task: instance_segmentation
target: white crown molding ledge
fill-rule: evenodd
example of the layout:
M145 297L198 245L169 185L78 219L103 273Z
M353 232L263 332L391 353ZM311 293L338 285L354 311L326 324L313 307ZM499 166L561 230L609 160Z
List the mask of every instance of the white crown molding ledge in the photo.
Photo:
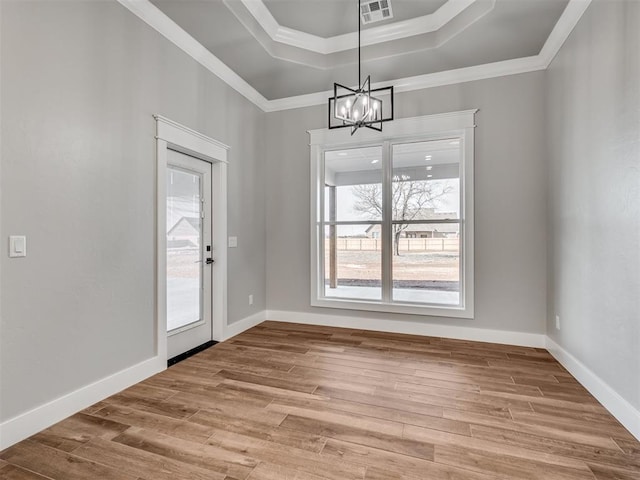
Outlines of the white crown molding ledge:
M539 56L528 57L463 68L392 80L385 82L372 83L371 88L378 88L393 85L395 93L407 92L429 88L456 84L498 77L531 72L546 69L547 65L542 62ZM333 90L272 100L267 103L265 112L271 112L326 104L329 97L333 96Z
M545 43L539 55L547 67L549 66L570 34L573 30L584 13L593 0L570 0L565 9Z
M328 97L333 93L327 91L272 100L268 100L148 0L117 0L122 5L144 21L211 72L265 112L271 112L326 104ZM390 80L388 82L373 84L374 88L388 84L393 84L397 92L404 92L529 72L546 69L552 61L590 4L592 0L570 0L539 54L531 57L521 58L410 77ZM269 31L277 27L267 21L265 30Z
M265 5L262 0L241 0L245 7L273 41L322 54L329 54L357 48L357 33L353 32L326 38L283 26L279 24ZM480 0L449 0L432 14L426 15L408 20L398 21L367 29L362 32L362 45L367 46L438 31L469 7Z

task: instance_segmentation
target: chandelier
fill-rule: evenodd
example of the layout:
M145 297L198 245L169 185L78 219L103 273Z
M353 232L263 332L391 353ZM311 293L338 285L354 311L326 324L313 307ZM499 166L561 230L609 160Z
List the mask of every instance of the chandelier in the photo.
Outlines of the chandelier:
M365 127L378 131L382 131L382 123L393 120L393 86L371 89L370 75L362 82L361 80L361 22L360 18L361 8L361 0L358 1L358 89L352 89L338 83L334 83L334 95L328 99L329 129L337 128L350 127L352 136L358 128Z

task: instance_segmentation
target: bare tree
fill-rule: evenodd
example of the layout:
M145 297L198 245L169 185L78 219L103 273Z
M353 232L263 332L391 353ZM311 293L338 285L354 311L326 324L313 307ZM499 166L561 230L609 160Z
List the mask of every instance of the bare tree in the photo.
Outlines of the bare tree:
M397 221L405 221L420 220L425 208L435 207L438 200L453 190L452 186L436 181L414 181L404 176L400 177L396 176L392 184L392 220ZM382 186L378 184L353 185L352 191L357 200L354 205L355 211L372 216L382 217ZM408 227L409 223L393 223L394 255L399 255L399 240L401 235Z

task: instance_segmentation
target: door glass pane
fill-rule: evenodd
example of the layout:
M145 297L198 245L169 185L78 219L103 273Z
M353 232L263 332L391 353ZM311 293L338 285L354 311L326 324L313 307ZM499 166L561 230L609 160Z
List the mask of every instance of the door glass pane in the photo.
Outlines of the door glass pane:
M202 231L201 222L201 179L199 175L169 166L167 180L167 329L170 331L198 321L202 318L201 311L201 283L202 267L201 244Z
M325 226L324 249L325 253L324 264L325 279L324 284L326 297L378 300L382 299L381 251L380 224L362 225L355 225Z
M460 304L460 230L459 226L460 212L460 168L461 148L459 139L448 139L435 141L394 144L392 152L392 212L393 272L393 300L397 301L455 305Z

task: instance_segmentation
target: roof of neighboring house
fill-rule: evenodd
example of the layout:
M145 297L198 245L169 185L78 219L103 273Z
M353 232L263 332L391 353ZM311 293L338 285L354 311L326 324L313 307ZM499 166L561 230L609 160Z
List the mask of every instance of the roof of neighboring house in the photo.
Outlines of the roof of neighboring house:
M200 225L200 219L197 217L187 217L183 216L176 222L172 228L168 231L167 235L175 235L180 228L186 228L199 233ZM180 232L183 233L188 233L188 229L187 232Z

